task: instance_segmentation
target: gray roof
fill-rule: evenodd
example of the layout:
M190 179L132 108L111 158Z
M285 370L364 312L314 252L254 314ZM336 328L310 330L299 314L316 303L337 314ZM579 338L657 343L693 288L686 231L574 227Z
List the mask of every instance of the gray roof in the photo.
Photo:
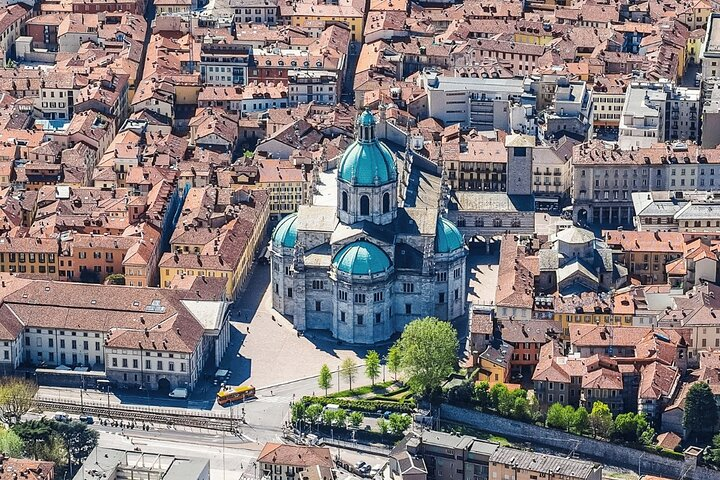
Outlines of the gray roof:
M581 262L575 259L557 270L557 279L558 283L576 274L579 274L589 279L594 283L598 283L598 277Z
M334 231L338 221L336 215L336 207L332 206L319 206L301 205L298 210L298 215L296 225L298 231L309 231L330 232Z
M197 480L206 476L209 468L209 460L197 457L182 457L165 454L144 452L140 452L102 447L96 447L75 476L73 480L81 480L88 477L87 473L94 470L114 478L112 474L119 466L136 472L136 477L142 473L147 479L149 469L157 472L157 478L168 480Z
M595 239L595 234L588 230L574 226L569 228L562 230L555 235L556 239L565 243L572 244L577 244L586 243L590 242Z
M716 202L705 202L701 203L693 202L689 202L677 211L674 217L677 220L693 220L697 219L716 220L720 219L720 203Z
M448 208L452 210L475 212L494 212L505 213L528 212L534 211L534 197L531 195L509 195L505 193L493 192L461 191L454 191L451 196Z
M557 456L514 449L500 446L491 457L490 461L507 465L512 465L522 470L528 470L547 474L562 475L569 479L589 479L600 466L596 463Z

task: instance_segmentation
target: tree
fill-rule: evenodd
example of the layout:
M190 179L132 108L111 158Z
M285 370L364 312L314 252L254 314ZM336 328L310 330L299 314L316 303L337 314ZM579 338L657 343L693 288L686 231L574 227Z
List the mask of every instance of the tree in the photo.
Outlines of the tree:
M21 438L12 430L4 429L0 431L0 452L7 456L17 458L22 458L25 450L25 445Z
M400 353L400 365L410 387L414 392L426 394L434 387L439 386L444 379L453 371L457 363L457 356L458 344L457 333L450 323L441 321L435 318L426 317L412 321L407 325L396 345Z
M342 363L340 368L343 376L349 383L349 390L352 391L352 383L356 376L357 372L357 366L355 362L352 358L348 357Z
M305 420L306 412L306 408L304 402L293 402L291 408L291 418L293 423L299 422L303 422Z
M67 452L68 465L70 469L71 478L73 474L73 465L82 463L88 456L93 449L97 446L99 435L97 431L89 428L87 424L78 421L64 422L54 422L50 424L57 437L61 439Z
M6 378L0 385L0 415L5 422L10 425L18 422L22 416L31 408L33 398L37 390L37 385L32 382L23 379L15 378Z
M572 420L572 431L578 434L583 434L588 430L589 426L589 413L585 408L581 406L574 412Z
M511 416L515 403L516 396L506 388L500 391L498 399L497 408L498 413L504 416L509 417Z
M591 430L594 437L598 437L609 438L613 427L613 420L611 411L607 405L599 401L595 401L591 412L589 416L589 421Z
M343 409L339 409L335 411L335 419L336 425L342 428L345 428L347 423L348 417L347 411Z
M448 398L448 402L454 404L466 404L471 402L475 388L472 382L468 381L465 381L460 384L452 387L448 390L447 394Z
M712 439L712 443L709 454L707 458L710 462L717 466L720 466L720 434L716 434Z
M125 277L123 274L115 273L117 274L112 274L107 276L104 282L108 285L125 285L126 283Z
M41 419L37 420L31 420L24 422L17 423L12 427L12 431L26 444L27 451L34 460L38 460L40 456L41 448L48 444L53 434L53 431L50 425L50 421L46 419Z
M566 430L568 430L572 417L568 418L568 414L574 415L574 411L570 412L561 403L554 403L548 410L546 417L546 425L550 427Z
M701 438L708 437L715 433L718 421L718 409L712 393L708 384L704 382L696 382L690 388L686 397L683 424L689 436L691 436L697 441Z
M322 412L322 423L329 426L332 426L336 418L336 411L327 409Z
M377 425L380 432L383 435L387 433L389 429L389 425L388 423L385 419L381 418L377 420Z
M617 415L614 421L614 434L621 439L630 442L635 442L638 438L638 415L630 412Z
M388 422L389 424L389 429L393 434L400 435L404 433L408 429L412 423L412 418L408 415L394 413L389 416Z
M529 421L532 417L530 411L530 403L526 397L515 397L514 402L511 413L511 418L522 421Z
M367 377L371 379L372 386L376 385L375 384L375 380L380 376L380 358L377 352L373 350L369 350L367 354L365 360L365 372Z
M332 387L332 373L329 368L327 364L323 364L321 368L320 373L318 379L318 383L319 387L325 389L325 396L329 395L328 394L328 389Z
M490 407L496 409L498 408L500 402L500 398L505 396L508 392L507 388L504 384L500 383L496 383L491 387L489 392L490 402Z
M400 370L401 366L400 350L394 346L389 349L386 359L386 365L388 369L393 375L396 382L397 380L397 375Z
M350 413L349 417L349 421L351 425L355 428L358 428L362 423L364 419L364 417L362 413L358 411L354 411Z
M490 406L490 387L488 381L483 380L475 385L474 395L474 399L483 410Z
M319 404L315 403L307 407L305 413L305 417L308 422L313 426L318 422L321 417L323 413L323 406Z

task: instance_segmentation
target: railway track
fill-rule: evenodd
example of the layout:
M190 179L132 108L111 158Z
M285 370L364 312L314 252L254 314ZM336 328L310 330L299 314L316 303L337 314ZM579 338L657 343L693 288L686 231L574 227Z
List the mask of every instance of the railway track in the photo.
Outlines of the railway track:
M108 406L94 402L86 402L82 405L72 402L65 402L57 400L41 399L35 399L33 403L34 407L43 411L61 411L72 414L85 414L115 420L130 421L138 424L147 423L158 424L177 425L229 432L235 432L240 424L240 420L229 415L221 413L212 413L186 409L176 409L153 407L112 405Z

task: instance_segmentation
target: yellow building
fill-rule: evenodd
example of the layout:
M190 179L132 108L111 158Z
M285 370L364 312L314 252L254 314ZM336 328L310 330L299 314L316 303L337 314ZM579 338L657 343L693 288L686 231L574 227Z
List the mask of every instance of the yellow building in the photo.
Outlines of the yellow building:
M269 201L267 192L259 190L252 193L251 203L243 204L236 218L220 228L206 244L199 250L190 249L186 252L183 245L171 245L172 252L164 254L159 263L161 288L170 288L174 277L197 276L226 278L226 298L234 300L240 288L244 285L257 252L265 235L267 222L269 217Z
M699 64L701 61L700 57L704 40L706 33L705 29L698 29L691 31L687 41L685 52L685 56L688 62Z
M579 295L557 296L554 302L554 320L562 325L562 330L565 337L569 339L570 327L574 324L626 326L632 326L634 313L634 305L630 292L600 295L594 292L584 292Z
M15 274L31 274L38 278L54 280L59 279L58 268L59 246L56 239L38 238L22 238L0 237L0 272L7 272Z
M712 5L704 0L697 0L682 8L678 8L676 14L676 18L682 23L687 26L689 30L703 29L707 28L709 17L712 11Z
M254 187L269 191L270 199L270 213L274 216L283 216L297 211L299 206L305 203L310 187L307 177L302 168L293 166L292 162L284 161L263 159L259 166L258 183Z
M330 3L300 2L295 2L287 6L281 6L281 15L284 17L289 17L290 24L296 27L304 28L306 24L311 24L319 22L324 23L341 22L347 24L350 29L352 41L363 43L365 1L354 0L340 0L335 4Z
M510 360L512 357L513 348L510 344L500 341L495 341L486 347L484 351L478 355L475 364L478 368L478 374L477 381L486 381L491 384L498 383L508 383L510 376Z

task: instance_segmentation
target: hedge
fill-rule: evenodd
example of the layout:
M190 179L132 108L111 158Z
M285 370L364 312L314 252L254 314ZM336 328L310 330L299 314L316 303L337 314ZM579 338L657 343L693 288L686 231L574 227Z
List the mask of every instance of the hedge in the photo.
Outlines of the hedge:
M333 404L337 405L341 408L348 410L353 410L365 412L388 411L402 413L414 413L414 406L409 403L401 403L385 401L357 400L307 396L303 396L301 400L304 404L311 404L315 403L323 405Z

